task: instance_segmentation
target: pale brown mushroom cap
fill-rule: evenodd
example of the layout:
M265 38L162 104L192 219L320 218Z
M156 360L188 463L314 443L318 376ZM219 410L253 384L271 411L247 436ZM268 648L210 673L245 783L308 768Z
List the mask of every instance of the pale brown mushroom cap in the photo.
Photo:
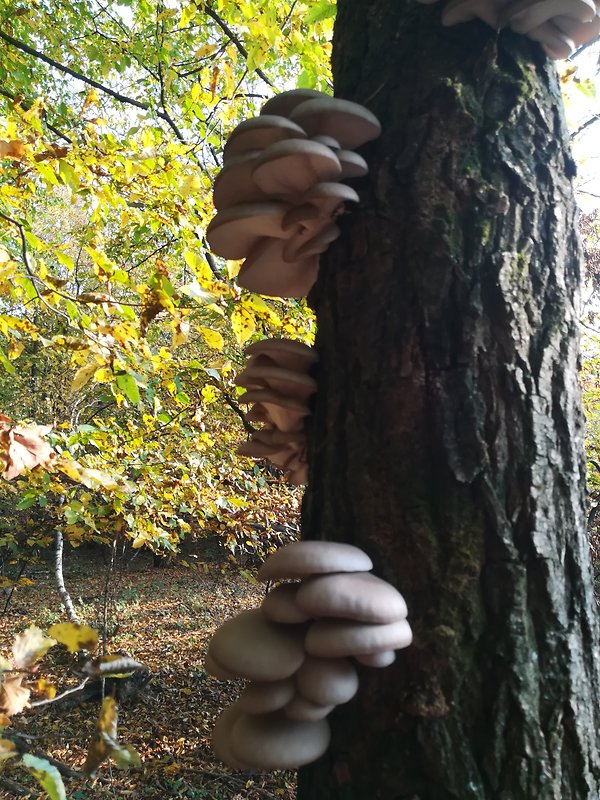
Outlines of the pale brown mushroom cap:
M301 241L300 237L293 237L287 242L283 244L283 254L286 261L296 261L319 255L327 250L330 244L340 236L341 232L337 225L330 223L321 228L317 233L306 241Z
M330 148L337 152L341 147L339 142L334 138L330 136L324 135L318 135L313 137L312 141L318 142L325 145Z
M527 33L528 37L533 40L539 42L546 53L550 58L558 60L568 58L575 48L575 43L565 34L561 31L551 22L547 22Z
M226 670L249 680L262 681L274 681L284 679L295 673L305 658L302 642L302 632L295 627L279 625L270 621L257 609L243 611L235 617L225 622L214 634L209 645L209 652L212 658Z
M237 721L243 712L236 702L224 709L224 710L217 719L212 733L211 744L213 752L218 759L234 769L241 770L248 770L250 767L235 756L231 750L230 745L231 734L233 726Z
M339 705L347 702L356 694L359 684L358 674L352 662L345 658L317 658L308 656L294 676L298 692L305 698L318 705Z
M286 465L286 479L292 486L300 486L308 484L308 464L301 464L300 466L292 470Z
M295 445L299 448L304 448L306 444L306 433L303 431L281 431L273 427L265 427L252 433L252 440L263 442L267 444L288 445Z
M237 674L229 671L224 668L207 652L205 655L204 663L205 671L218 680L225 681L238 679L239 677Z
M293 677L278 681L261 683L249 683L242 692L236 704L242 712L253 714L271 713L284 707L295 696L295 685Z
M277 586L267 593L262 603L261 608L262 613L268 618L276 622L292 624L300 624L310 620L311 616L307 614L297 607L295 600L296 594L300 585L296 583L288 583Z
M270 555L258 571L258 580L303 578L313 575L334 572L353 572L366 571L374 568L371 559L360 549L350 544L327 541L303 541L290 543L280 548Z
M245 355L250 356L265 354L275 358L275 352L281 352L292 355L311 364L316 363L319 359L318 351L314 348L299 341L286 338L267 338L252 343L245 348Z
M241 714L233 726L231 733L231 749L235 757L241 761L246 762L259 769L294 769L316 760L325 753L329 745L331 733L326 719L313 722L295 722L288 719L282 711L266 715L251 715Z
M298 123L307 133L311 137L322 135L330 136L337 140L343 149L353 149L379 136L381 132L381 125L375 116L363 106L350 101L327 97L309 100L297 106L290 114L290 120Z
M315 721L323 719L329 715L336 705L329 705L325 706L314 703L300 695L295 695L286 705L283 709L283 712L288 719L296 721Z
M289 204L274 202L261 202L257 203L247 203L231 206L218 212L207 227L206 237L212 251L221 256L228 259L241 259L248 255L254 245L263 237L289 238L290 232L282 229L283 217L290 208Z
M223 155L224 164L227 164L230 158L252 150L262 150L277 142L289 139L307 139L306 131L295 123L284 117L273 115L262 115L247 119L241 122L231 133L224 148Z
M340 180L347 180L362 177L368 174L368 167L367 163L363 157L353 151L343 149L336 152L339 161L342 169Z
M249 421L258 421L271 423L281 431L298 431L303 429L303 419L311 413L307 404L295 398L282 396L269 389L250 389L240 397L240 402L244 404L249 403L256 403L260 408L254 407L246 416Z
M558 16L553 19L553 24L566 36L573 42L575 47L579 47L591 41L600 35L600 13L597 13L593 21L586 23L581 23L565 16Z
M268 388L285 397L294 397L304 401L317 391L316 381L308 374L301 372L297 372L277 366L265 366L249 364L235 379L236 384L245 388Z
M325 658L354 656L370 653L400 649L409 646L412 640L412 632L406 619L386 624L372 624L355 622L343 620L319 620L311 625L308 630L305 641L306 652L310 655Z
M269 200L269 196L257 186L252 177L253 170L262 151L255 150L231 158L227 165L220 171L215 180L213 190L213 203L216 209L221 210L235 205L260 202Z
M375 623L387 623L406 618L407 608L404 599L397 589L387 582L368 572L330 574L317 576L304 581L296 596L296 603L301 609L315 618L328 617Z
M355 656L357 662L361 663L362 665L374 668L384 668L391 665L396 659L396 655L395 651L380 651L382 652L359 655Z
M502 13L502 23L507 22L514 31L523 34L528 34L545 23L551 21L556 16L563 15L582 23L593 21L597 11L593 0L514 0L507 4Z
M317 183L332 180L340 176L342 170L340 162L332 149L314 140L287 140L275 144L266 149L257 160L252 176L257 186L270 196L293 195L304 193Z
M282 92L267 100L261 109L260 115L275 115L288 117L295 107L308 100L313 99L330 97L331 96L319 91L307 88L297 89Z
M263 238L256 241L243 264L236 279L238 284L249 291L274 297L286 297L297 298L306 296L314 284L318 275L319 263L318 256L310 256L296 260L284 258L284 243L281 239ZM288 231L285 235L290 236L292 231Z

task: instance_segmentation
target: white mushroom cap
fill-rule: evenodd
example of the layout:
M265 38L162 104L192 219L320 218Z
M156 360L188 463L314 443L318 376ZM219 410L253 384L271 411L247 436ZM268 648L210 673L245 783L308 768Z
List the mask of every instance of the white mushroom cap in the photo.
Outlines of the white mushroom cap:
M214 634L209 645L209 652L212 658L225 669L249 680L262 681L275 681L289 677L299 668L305 657L302 644L302 632L295 627L280 625L269 621L258 609L244 611L224 623Z
M226 708L217 719L212 734L212 749L215 755L218 759L234 769L243 770L249 769L249 765L242 761L233 754L230 747L231 734L233 726L238 720L243 711L236 702Z
M314 703L299 695L295 695L284 707L283 712L288 719L298 721L315 721L323 719L329 715L335 706L333 705L324 706Z
M357 671L351 662L345 658L316 658L308 656L295 675L295 680L298 692L305 698L316 704L323 705L339 705L347 702L356 694L359 684Z
M296 583L286 583L275 587L264 597L261 607L262 613L269 619L276 622L292 624L297 624L306 622L310 620L311 616L300 610L295 603L295 597L300 584Z
M330 136L324 135L318 135L313 137L313 141L318 142L325 145L330 148L336 151L336 155L340 148L340 143L334 138Z
M295 260L284 258L284 243L281 239L263 238L256 242L242 266L236 280L240 286L254 292L274 297L291 297L296 298L306 296L314 284L318 275L319 261L317 256L309 256ZM286 235L291 236L292 231L288 231Z
M302 241L300 237L292 237L287 243L283 243L283 254L285 259L293 262L299 260L318 255L326 251L330 244L340 236L341 231L337 225L330 223L321 229L307 241Z
M288 238L292 232L282 230L282 219L291 206L276 202L260 202L235 205L218 212L207 227L206 237L212 251L221 256L228 259L241 259L248 255L254 245L263 237Z
M295 695L295 686L293 677L278 681L261 683L250 683L243 690L236 704L242 712L253 714L261 714L268 713L282 709Z
M361 663L362 665L374 668L384 668L391 665L396 659L396 655L395 651L383 651L376 653L359 655L355 656L357 662Z
M321 135L330 136L337 140L343 149L353 149L379 136L381 132L381 125L375 116L363 106L350 101L327 97L309 100L297 106L290 114L290 119L300 125L310 137Z
M306 652L310 655L325 658L362 655L382 651L401 649L410 645L412 638L412 632L406 619L386 624L373 624L354 622L343 620L319 620L311 625L308 630L305 641Z
M204 664L206 672L217 679L222 681L233 680L240 678L237 674L229 671L224 668L207 652L205 656Z
M260 409L252 409L246 416L249 421L268 421L283 431L297 431L303 429L303 418L310 414L310 409L304 402L292 397L285 397L269 389L249 389L240 399L240 403L255 403L260 405Z
M314 617L329 617L375 623L387 623L406 618L407 608L403 597L391 584L367 572L331 574L316 576L304 581L297 595L296 602L302 610Z
M338 150L336 154L341 165L342 171L340 176L340 180L347 180L362 177L368 174L368 167L367 163L363 157L351 150Z
M235 757L259 769L293 769L314 761L324 754L330 744L330 729L326 719L313 722L295 722L288 719L282 711L266 715L251 715L241 714L233 726L231 733L231 749Z
M257 160L252 176L257 186L270 196L282 196L301 194L305 192L317 183L334 179L341 175L341 165L334 152L329 147L313 140L289 140L276 143L266 149Z
M556 16L564 15L582 23L591 22L596 14L596 8L593 0L514 0L506 6L501 19L509 22L511 28L515 31L522 34L528 34Z
M568 58L575 48L575 43L551 22L547 22L533 30L529 31L527 35L531 39L539 42L548 56L553 59L563 59Z
M322 98L326 98L330 96L314 89L305 88L286 91L278 94L268 100L262 107L260 112L261 116L266 114L287 117L296 106L310 99Z
M262 150L277 142L287 139L305 139L307 135L301 127L282 116L270 115L260 115L243 121L232 131L224 148L223 155L224 165L228 162L230 158L252 150Z
M280 548L270 555L258 571L258 580L305 578L311 575L333 572L356 572L369 570L373 568L372 560L360 549L350 544L327 541L302 541L290 543Z
M294 397L302 400L306 400L317 391L317 382L309 375L302 372L297 372L277 366L263 366L250 364L236 377L235 384L247 388L268 388L286 397Z

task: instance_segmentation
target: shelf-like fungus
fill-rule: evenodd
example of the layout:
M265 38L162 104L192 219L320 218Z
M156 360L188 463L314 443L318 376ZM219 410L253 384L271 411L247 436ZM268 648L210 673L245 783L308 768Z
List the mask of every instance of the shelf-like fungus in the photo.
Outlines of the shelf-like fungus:
M501 15L501 23L508 23L515 32L523 34L528 34L535 29L548 22L557 16L564 15L581 23L591 22L596 14L596 8L593 0L514 0L507 4Z
M317 658L308 656L295 675L296 686L300 695L313 703L324 706L329 705L335 706L346 703L356 694L359 684L357 672L352 663L346 658Z
M296 603L300 609L316 618L327 617L383 624L406 618L407 612L406 603L400 593L389 583L367 572L356 572L321 575L304 581L296 595Z
M206 233L207 240L212 250L225 258L232 259L239 259L244 258L255 244L263 237L288 238L291 234L291 230L283 230L282 223L285 213L291 208L288 204L277 202L258 202L256 203L247 203L231 206L219 212L208 225Z
M286 583L277 586L267 593L262 603L261 608L262 613L269 619L276 622L299 624L309 621L312 616L301 610L296 603L296 597L300 584L294 583Z
M236 384L245 388L268 388L286 397L292 397L302 400L306 400L316 392L317 386L316 381L308 375L290 370L277 366L263 366L250 363L236 378Z
M269 338L252 343L245 349L245 354L252 357L259 356L267 356L280 366L299 372L307 372L313 364L317 363L319 359L318 352L313 348L298 341L282 338Z
M214 634L209 645L209 655L227 671L249 680L260 681L275 681L287 678L294 674L302 663L305 657L302 641L302 631L293 626L286 626L271 622L258 610L248 610L241 613L223 624Z
M305 101L294 108L288 118L299 125L311 137L319 135L325 135L333 137L345 149L354 149L379 136L381 132L381 125L375 116L363 106L350 101L326 96Z
M280 431L298 431L303 429L303 419L311 413L307 403L292 397L285 397L269 389L257 389L248 390L240 399L241 403L247 404L254 403L253 408L246 414L247 420L256 422L263 421L273 423Z
M248 684L243 690L236 704L240 711L253 714L271 713L285 707L293 698L296 692L294 678L288 678L280 681L258 683L254 682Z
M339 160L331 148L314 140L293 140L276 143L265 150L257 160L252 175L254 181L261 190L270 196L283 196L298 195L306 192L317 183L332 180L340 176L342 169Z
M324 705L314 703L300 695L295 695L286 705L283 710L284 713L288 719L296 721L315 721L323 719L329 715L335 706L334 704Z
M326 620L322 619L315 622L310 626L306 635L305 644L306 651L309 655L325 658L354 656L406 648L412 642L412 633L408 622L404 619L385 624L373 624L356 622L345 620Z
M224 165L228 162L231 157L255 150L263 150L276 143L288 139L297 139L301 140L307 138L307 134L304 129L284 116L274 115L263 115L244 120L235 128L229 136L223 152Z
M231 734L233 726L237 721L243 712L236 702L226 708L218 718L213 729L211 743L213 752L217 758L235 769L242 770L248 770L250 766L236 757L233 753L230 746Z
M244 262L236 279L240 286L250 291L274 297L282 297L297 298L306 296L316 281L319 267L318 257L312 256L292 260L284 258L284 240L264 238L257 242Z
M257 576L260 581L303 578L313 575L334 572L358 572L371 570L373 566L371 559L360 549L350 544L326 541L302 541L290 543L271 554L260 568Z

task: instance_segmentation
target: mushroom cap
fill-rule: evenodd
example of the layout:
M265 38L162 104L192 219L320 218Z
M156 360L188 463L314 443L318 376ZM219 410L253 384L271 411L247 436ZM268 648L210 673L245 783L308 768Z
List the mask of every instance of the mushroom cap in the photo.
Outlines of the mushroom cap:
M269 99L261 108L260 115L275 115L287 117L296 106L310 99L326 98L331 96L322 92L307 88L303 88L282 92Z
M283 244L283 254L286 261L294 262L308 258L313 256L317 256L326 251L330 244L338 238L341 232L338 226L332 223L324 225L315 235L307 239L300 235L291 237L289 241Z
M242 443L238 446L236 451L238 455L251 457L254 458L266 458L275 453L279 452L282 448L282 444L268 443L256 439L252 436L250 440Z
M552 21L559 31L570 39L574 44L576 48L586 44L600 35L600 11L591 22L581 23L569 17L561 16L554 17Z
M281 431L298 431L303 429L303 418L310 414L310 409L305 403L295 398L283 396L269 389L250 389L240 397L240 403L257 403L261 408L254 407L246 416L249 421L266 421L272 424Z
M247 388L268 388L286 397L295 397L304 401L317 391L316 381L308 374L301 372L297 372L277 366L265 366L249 364L236 378L235 383L240 386Z
M324 135L318 135L313 137L313 141L318 142L325 145L330 148L336 151L340 150L340 143L334 138L330 136Z
M243 762L234 755L230 747L230 741L232 728L243 712L236 702L224 709L224 710L217 719L212 734L211 744L213 752L218 759L234 769L243 770L249 769L249 765Z
M293 677L278 681L261 683L249 683L242 692L236 704L242 712L253 714L269 713L282 708L295 696L295 686Z
M359 684L358 674L352 662L345 658L316 658L308 656L294 676L297 689L301 696L312 702L323 706L330 705L339 705L347 702L356 694Z
M238 446L236 451L238 455L256 459L267 459L276 466L281 469L286 469L288 464L292 462L297 453L296 447L292 445L288 446L282 445L278 445L277 447L267 446L260 442L251 440Z
M286 466L286 479L292 486L301 486L308 483L308 465L304 463L294 469L289 469L289 462Z
M558 60L568 58L571 53L575 50L575 43L567 36L563 33L551 22L546 22L533 30L529 31L527 35L531 39L540 43L546 53L550 58Z
M300 695L295 695L284 707L283 712L288 719L298 721L314 721L322 719L329 715L335 706L331 705L324 706L319 704L314 703Z
M204 664L206 672L218 680L234 680L240 678L237 674L229 671L224 668L207 652L205 656Z
M345 202L359 202L359 197L356 191L351 187L339 182L320 182L312 187L305 195L303 199L306 202L316 206L319 210L320 215L332 217L337 214Z
M296 624L307 622L312 617L298 608L295 602L295 597L300 584L296 583L287 583L277 586L267 593L262 603L261 608L262 613L270 620L281 623Z
M313 617L330 617L376 623L387 623L406 618L407 608L404 599L397 589L387 582L368 572L355 572L353 573L338 573L316 576L304 581L297 595L296 602L301 609Z
M373 568L372 560L360 549L350 544L327 541L301 541L290 543L280 548L270 555L258 571L258 580L305 578L311 575L335 572L357 572L369 570Z
M550 21L555 16L564 15L582 23L591 22L596 14L596 8L593 0L512 0L505 8L502 14L502 20L508 22L513 30L522 34L528 34L533 30Z
M255 431L252 435L252 440L267 444L286 445L295 445L300 448L304 448L306 443L306 433L303 431L291 431L287 432L272 428L267 427Z
M337 140L343 149L353 149L379 136L381 132L381 125L375 116L363 106L350 101L327 97L308 100L294 108L290 115L290 119L300 125L310 137L321 135L330 136Z
M225 669L249 680L262 681L275 681L289 677L299 668L305 657L302 641L302 631L294 627L281 625L271 622L257 609L243 611L224 623L214 634L209 645L209 653L214 660Z
M319 620L310 626L306 635L305 644L306 652L310 655L325 658L361 655L371 653L400 649L409 646L412 640L412 633L408 622L405 619L386 624L376 624L362 623L343 620Z
M318 275L319 261L317 256L310 256L298 259L284 259L284 243L281 239L263 238L256 242L242 266L236 279L240 286L250 291L274 297L291 297L296 298L306 296L314 284ZM286 235L291 236L293 231L289 230Z
M314 140L297 140L293 139L276 143L266 149L257 160L252 176L257 186L269 195L291 195L304 193L317 183L334 179L341 175L341 165L332 149Z
M262 150L277 142L287 139L307 139L307 133L295 123L284 117L275 115L262 115L258 117L249 118L243 121L232 131L224 148L223 155L224 165L233 157L252 150Z
M396 659L396 652L391 650L389 651L382 651L375 653L359 655L355 656L357 662L361 663L362 665L374 668L384 668L391 665Z
M362 177L368 174L368 167L367 163L363 157L353 151L344 149L335 152L341 165L342 171L340 176L340 180L347 180Z
M272 358L276 352L281 352L293 354L296 357L304 359L310 363L315 363L319 360L318 351L314 348L299 341L286 338L267 338L252 343L245 348L245 355L252 356L261 354L270 355Z
M281 710L267 715L254 715L240 714L231 731L231 749L235 757L241 761L246 762L259 769L293 769L316 760L325 753L330 741L330 729L326 720L311 722L297 722L289 720Z
M286 238L290 236L290 231L284 231L282 227L282 221L285 214L291 207L287 204L275 202L259 202L257 203L245 203L231 206L217 213L208 226L206 232L206 237L212 251L221 256L228 259L241 259L248 255L254 245L263 237L273 237Z
M216 177L213 188L213 203L216 209L221 210L237 204L255 203L268 200L269 196L257 186L252 177L252 172L262 151L254 150L231 158Z

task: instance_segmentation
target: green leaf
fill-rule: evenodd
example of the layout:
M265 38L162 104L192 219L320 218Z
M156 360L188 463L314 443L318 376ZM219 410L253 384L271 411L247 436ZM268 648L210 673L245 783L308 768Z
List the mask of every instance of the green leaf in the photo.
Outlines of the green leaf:
M117 375L116 381L118 386L128 399L132 403L136 405L140 402L140 394L138 385L132 375L128 373Z
M61 776L57 768L51 764L45 759L27 753L22 756L22 762L27 769L33 776L48 795L51 800L67 800L64 784Z
M336 15L336 4L330 0L322 0L313 5L311 9L304 15L304 22L307 24L313 24L328 19L333 19Z

